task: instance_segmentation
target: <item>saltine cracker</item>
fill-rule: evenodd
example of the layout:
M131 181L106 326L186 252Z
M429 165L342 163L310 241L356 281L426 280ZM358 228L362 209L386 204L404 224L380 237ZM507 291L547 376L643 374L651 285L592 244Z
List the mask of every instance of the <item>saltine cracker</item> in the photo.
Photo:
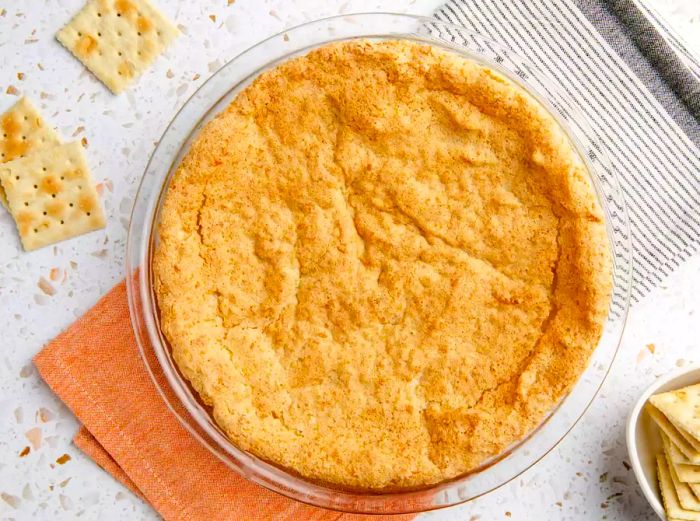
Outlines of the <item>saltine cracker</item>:
M661 434L664 450L668 457L670 464L674 469L680 480L687 483L691 483L700 484L700 466L688 463L687 459L680 451L670 440L666 434L662 431Z
M663 454L657 454L657 467L659 486L661 492L663 503L666 513L667 521L675 521L679 520L688 521L700 521L700 512L691 511L685 509L681 506L673 485L672 479L666 458Z
M22 97L7 111L3 114L0 124L2 128L2 134L0 138L0 163L5 163L26 155L34 150L59 144L61 140L55 131L45 123L39 113L27 97ZM2 185L0 185L0 203L8 209L6 196Z
M691 445L700 451L700 384L696 384L680 389L662 393L650 397L650 402L662 412L681 432Z
M116 95L124 90L130 82L144 72L155 59L179 33L178 29L158 10L146 0L89 0L80 12L65 26L56 35L57 40L69 50Z
M678 477L673 466L670 461L667 454L665 456L672 482L674 488L680 504L685 509L700 512L700 502L686 482L682 482Z
M76 142L39 150L28 156L0 165L0 180L5 188L11 214L15 220L24 249L32 250L103 227L105 223L104 213L86 163L80 143Z
M647 412L660 428L678 448L691 463L696 464L700 464L700 451L695 450L680 433L676 427L655 407L651 403L647 403L645 407Z

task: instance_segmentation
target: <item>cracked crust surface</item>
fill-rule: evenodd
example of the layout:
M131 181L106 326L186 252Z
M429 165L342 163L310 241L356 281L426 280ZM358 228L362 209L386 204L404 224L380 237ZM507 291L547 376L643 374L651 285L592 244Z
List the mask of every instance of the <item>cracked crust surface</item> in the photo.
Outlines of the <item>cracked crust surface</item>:
M583 165L557 123L531 96L496 72L441 49L403 41L353 41L322 47L263 74L202 130L179 167L166 194L154 263L155 285L163 329L180 370L212 410L216 421L238 447L307 477L347 487L378 489L420 486L456 477L498 454L536 427L576 381L601 335L611 289L611 263L602 215Z

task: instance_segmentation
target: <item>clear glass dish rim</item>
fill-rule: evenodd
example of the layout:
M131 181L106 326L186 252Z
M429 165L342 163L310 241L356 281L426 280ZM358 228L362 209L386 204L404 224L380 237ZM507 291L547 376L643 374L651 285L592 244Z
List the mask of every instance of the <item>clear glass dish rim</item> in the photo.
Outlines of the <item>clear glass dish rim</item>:
M403 38L448 48L497 70L532 94L558 121L588 167L590 176L605 211L611 250L615 251L615 241L624 241L627 280L622 283L622 300L615 345L602 374L577 414L562 432L551 436L554 440L547 449L530 458L530 462L504 480L478 494L449 498L448 492L454 492L460 485L508 459L542 431L576 392L580 382L567 394L541 425L484 468L453 480L417 490L383 493L353 492L317 484L269 464L237 448L225 438L225 447L186 403L187 398L177 388L177 370L164 354L167 350L157 325L158 319L153 313L155 303L151 285L150 262L157 215L179 156L199 129L202 122L228 94L217 100L211 100L210 106L193 125L161 181L160 190L147 191L152 180L147 175L167 136L187 107L220 73L245 56L271 41L311 26L346 19L357 19L365 17L391 17L444 28L486 39L459 26L428 17L384 12L371 12L340 15L309 21L266 38L231 59L205 81L176 113L159 140L149 160L136 195L130 223L126 251L126 286L131 319L140 354L155 386L167 406L189 433L232 469L251 481L295 500L315 506L345 512L377 514L392 514L422 512L464 503L499 488L532 467L557 446L580 420L593 402L612 367L623 336L630 302L632 263L630 226L624 196L619 188L615 172L607 167L609 162L598 148L600 165L594 166L584 152L581 137L571 129L547 98L536 88L495 64L447 41L411 34L396 34L380 33L354 36L358 38ZM613 189L621 199L615 204L623 222L619 237L615 239L610 229L610 212L603 200L604 193L594 172L600 175L600 168L606 168L602 177L612 176ZM276 56L230 87L230 93L269 67L305 50L297 50L282 56ZM428 504L412 503L418 497L429 495L434 500L443 492L446 499ZM167 387L160 381L156 373L159 369L166 375ZM149 349L154 350L159 364L153 368ZM588 125L582 114L576 113L577 124ZM314 47L349 38L330 38ZM182 411L182 405L196 425L190 424ZM489 42L497 47L507 50L503 45ZM141 266L148 266L145 277ZM145 231L144 237L139 241L139 233ZM172 391L178 396L173 402ZM508 55L518 56L509 50ZM535 68L526 66L530 72Z

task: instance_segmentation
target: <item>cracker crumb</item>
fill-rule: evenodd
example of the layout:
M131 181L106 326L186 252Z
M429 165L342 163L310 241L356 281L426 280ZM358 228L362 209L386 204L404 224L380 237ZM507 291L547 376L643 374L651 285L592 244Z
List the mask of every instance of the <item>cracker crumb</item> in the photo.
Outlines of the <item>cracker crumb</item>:
M31 449L30 448L29 446L25 446L19 454L19 458L24 457L29 454Z
M82 148L87 148L88 146L88 141L86 137L83 137L81 140L81 145L84 147Z
M192 81L196 81L197 80L201 77L199 73L197 73L193 76Z
M656 347L654 343L650 343L646 345L646 347L650 353L654 354L655 352Z
M55 282L59 280L61 271L59 268L55 267L51 269L49 276L50 280Z
M73 131L72 137L75 137L82 132L84 132L85 128L84 126L78 126L74 132Z
M10 95L18 95L19 93L19 91L12 85L11 85L6 89L6 93Z
M210 14L209 17L210 20L212 20L212 22L216 22L216 15Z
M172 79L174 76L173 70L169 69L166 72L166 76L168 79Z
M22 72L18 72L17 75L17 79L21 81L23 81L25 77L25 74Z

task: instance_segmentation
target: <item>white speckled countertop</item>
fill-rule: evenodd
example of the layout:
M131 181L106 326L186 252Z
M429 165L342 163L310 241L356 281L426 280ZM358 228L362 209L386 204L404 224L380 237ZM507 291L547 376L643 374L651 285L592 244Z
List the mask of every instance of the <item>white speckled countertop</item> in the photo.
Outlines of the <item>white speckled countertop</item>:
M157 139L175 112L199 84L228 59L264 37L304 21L341 12L383 10L429 15L441 0L353 0L237 0L230 6L226 0L158 1L163 10L180 24L184 34L135 86L119 97L113 96L53 40L53 34L81 7L83 0L0 0L0 113L18 98L5 93L10 86L31 97L49 123L56 126L65 140L88 138L87 154L96 182L102 183L104 204L109 218L107 229L31 253L22 253L10 215L0 210L0 485L0 519L157 519L156 513L98 467L71 444L77 421L45 386L30 363L33 355L122 278L126 227L138 181ZM697 329L700 312L700 255L696 255L632 310L621 350L608 381L587 414L567 438L538 465L501 489L466 505L420 516L424 519L467 520L513 519L518 520L636 520L654 519L625 461L624 422L635 396L657 376L698 357ZM656 0L652 3L700 54L700 2L696 0ZM37 285L43 276L56 292L50 296ZM65 453L72 459L60 466L54 461ZM20 458L20 452L29 445L30 453Z

